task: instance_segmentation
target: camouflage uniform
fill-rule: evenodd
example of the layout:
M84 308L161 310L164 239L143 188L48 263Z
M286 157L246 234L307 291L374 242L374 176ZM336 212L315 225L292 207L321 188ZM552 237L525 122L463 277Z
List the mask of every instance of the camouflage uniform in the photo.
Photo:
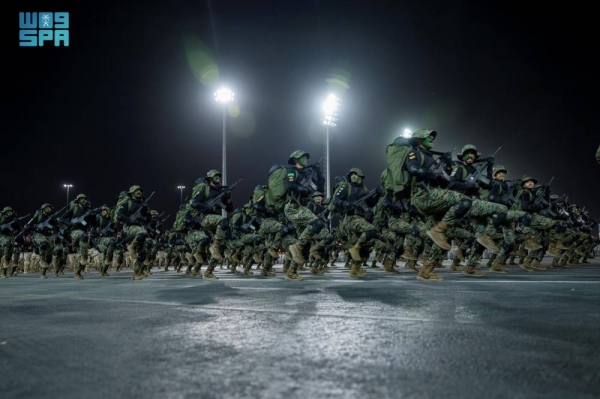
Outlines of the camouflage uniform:
M60 218L61 223L68 226L69 230L69 236L71 237L73 245L77 247L80 256L79 260L79 264L75 271L75 278L80 280L83 279L81 273L89 262L88 257L89 242L91 233L90 226L95 219L95 214L91 208L87 197L83 194L79 194L71 204L68 210ZM60 268L57 262L55 272Z
M58 229L58 223L56 219L56 214L52 214L53 207L49 204L45 202L34 215L32 220L32 224L34 231L32 235L34 241L38 249L40 257L41 278L47 278L46 274L52 260L52 254L53 254L55 234Z
M2 270L2 277L6 279L10 268L10 275L14 277L17 273L19 252L18 247L15 247L14 242L14 235L18 233L20 229L18 222L18 216L11 207L5 207L0 215L0 226L4 226L0 232L0 267Z

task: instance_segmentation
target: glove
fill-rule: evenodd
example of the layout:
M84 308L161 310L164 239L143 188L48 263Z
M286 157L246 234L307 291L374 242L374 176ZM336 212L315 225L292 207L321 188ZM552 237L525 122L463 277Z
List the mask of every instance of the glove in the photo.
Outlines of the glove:
M380 196L383 196L385 194L385 190L382 186L378 186L376 189L376 193Z
M308 195L310 193L310 189L306 187L301 186L300 188L299 186L298 192L302 195Z
M343 201L341 204L341 207L345 209L349 210L355 207L354 206L354 205L347 201Z
M490 156L484 159L486 160L486 161L493 164L495 162L495 158L494 156Z
M465 184L465 188L468 190L475 189L479 189L479 183L475 181L467 181Z

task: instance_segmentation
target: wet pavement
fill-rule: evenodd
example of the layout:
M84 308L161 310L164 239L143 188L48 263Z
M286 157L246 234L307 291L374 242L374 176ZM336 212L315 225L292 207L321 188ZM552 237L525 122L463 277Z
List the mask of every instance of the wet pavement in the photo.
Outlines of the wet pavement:
M35 274L0 280L0 398L12 398L462 398L599 398L600 392L600 258L592 264L530 273L513 266L506 275L489 273L485 278L469 278L445 268L439 271L445 282L417 282L415 273L401 268L401 275L390 275L379 269L368 269L366 278L351 278L341 264L321 277L302 272L306 279L301 282L285 281L278 265L276 278L236 275L217 269L218 281L206 281L171 272L155 271L150 278L135 282L128 271L102 278L95 272L84 275L84 281L74 281L72 273L42 280Z

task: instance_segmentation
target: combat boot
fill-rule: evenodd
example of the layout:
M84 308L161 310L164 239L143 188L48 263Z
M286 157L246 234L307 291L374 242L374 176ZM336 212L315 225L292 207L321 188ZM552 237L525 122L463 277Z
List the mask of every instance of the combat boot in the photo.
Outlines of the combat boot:
M415 260L408 260L410 261L406 262L404 267L408 269L410 269L416 272L419 272L419 270L417 267L417 261Z
M356 277L358 276L357 272L358 268L358 265L356 263L352 262L349 273L349 276Z
M417 257L414 256L413 250L411 246L407 244L405 244L403 248L403 252L402 256L407 260L417 260Z
M559 250L554 242L550 242L549 246L546 252L552 256L555 257L560 257L562 254L560 250Z
M47 278L46 274L47 272L47 268L43 268L41 273L40 278L45 279Z
M356 244L352 246L349 250L349 252L352 258L352 260L362 262L362 257L360 253L361 247L362 246L357 243Z
M138 256L138 254L137 250L134 245L134 244L133 240L131 243L126 246L127 250L130 257L135 260Z
M237 263L233 263L230 268L230 273L234 274L238 274L240 273L237 269L238 264Z
M463 275L471 277L481 277L485 276L485 273L478 271L474 265L469 265L467 264L462 272Z
M485 234L482 235L476 239L477 242L497 255L500 251L500 249L489 235Z
M80 263L79 264L75 273L74 278L80 280L84 279L83 278L81 274L85 267L86 266Z
M363 268L361 262L355 262L357 266L356 272L356 276L359 277L363 277L366 275L366 271Z
M302 277L297 274L293 267L288 267L288 269L285 276L285 280L296 281L302 281L303 279Z
M515 256L517 256L521 258L525 258L528 254L524 248L520 248L515 252ZM513 256L513 260L514 262L514 258Z
M255 274L250 270L251 265L250 267L244 268L244 274L247 275L251 275Z
M515 256L510 256L509 263L507 264L512 266L517 265L517 263L515 261Z
M143 273L143 267L142 263L138 260L135 260L133 267L134 271L133 274L132 279L137 280L141 280L145 277Z
M542 271L547 270L547 268L541 265L541 264L538 260L534 260L531 264L531 268L536 269L534 270Z
M295 262L299 265L303 265L306 261L303 254L303 248L299 243L295 243L289 246L289 250L291 254L294 261Z
M319 269L318 267L314 266L313 265L310 269L310 273L316 275L320 275L324 273L326 271L323 269Z
M564 268L564 266L559 263L559 259L558 258L554 258L552 261L552 267L555 268Z
M566 250L570 249L561 241L563 240L557 240L555 244L557 249L562 250Z
M452 263L450 267L450 270L455 271L462 271L464 269L460 264L460 262L457 263L455 260L459 258L455 258L455 259Z
M380 268L377 265L377 261L375 260L373 260L370 266L370 268Z
M214 268L214 266L209 266L205 272L203 276L204 279L213 280L218 280L218 276L217 278L212 272Z
M494 259L490 257L486 263L486 266L489 268L491 268L494 261Z
M508 271L502 267L502 261L498 258L496 258L492 263L490 270L492 272L506 274L504 273L508 273Z
M270 271L263 268L261 271L261 275L267 277L272 277L276 276L276 274Z
M7 272L7 268L2 268L2 270L1 277L4 278L8 278Z
M102 269L101 274L101 276L105 277L109 277L110 276L107 272L110 266L110 264L105 264Z
M525 240L524 247L525 249L534 251L543 248L543 246L539 244L534 241L533 237L529 237L527 240L526 242Z
M446 234L445 234L449 227L445 222L441 221L428 231L427 234L432 241L437 245L446 251L451 249L451 245L448 241Z
M417 276L417 280L422 281L443 281L443 278L433 273L433 272L435 265L433 262L428 262L422 266Z
M520 261L520 267L525 270L531 272L535 270L531 267L532 261L530 258L525 258L522 264Z
M394 261L390 260L386 260L384 263L384 271L387 272L398 274L399 274L399 271L394 268Z

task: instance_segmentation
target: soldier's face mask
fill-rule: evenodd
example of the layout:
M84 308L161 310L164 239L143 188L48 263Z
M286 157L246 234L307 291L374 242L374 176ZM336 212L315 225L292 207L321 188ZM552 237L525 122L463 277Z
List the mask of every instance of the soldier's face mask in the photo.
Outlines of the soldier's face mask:
M474 163L472 162L476 159L476 155L474 152L470 151L469 151L463 155L463 160L467 163Z
M430 137L428 137L423 140L423 146L428 149L429 149L433 148L433 144L434 138Z

